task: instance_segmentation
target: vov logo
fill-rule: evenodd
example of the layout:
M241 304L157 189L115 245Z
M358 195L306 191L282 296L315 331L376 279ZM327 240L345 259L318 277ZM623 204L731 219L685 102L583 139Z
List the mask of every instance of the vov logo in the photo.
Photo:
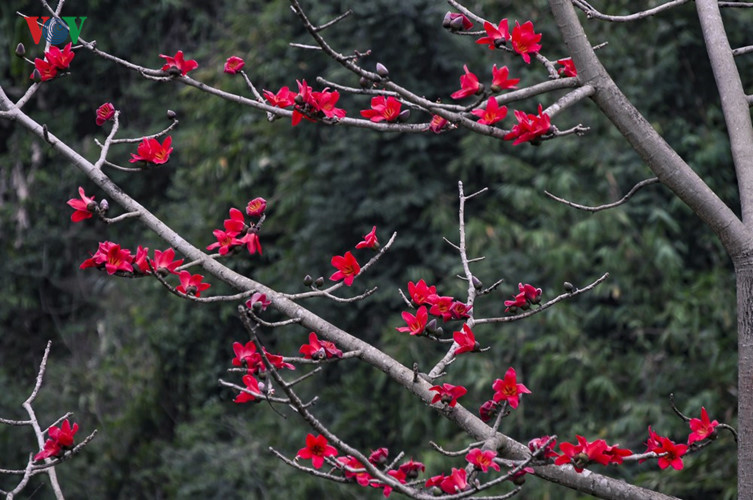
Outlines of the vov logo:
M25 16L32 38L35 44L39 44L43 37L46 42L48 42L53 45L60 45L66 42L70 36L72 43L76 44L78 40L83 25L87 17L66 16L59 19L57 18L30 16ZM80 20L80 24L77 24L77 20Z

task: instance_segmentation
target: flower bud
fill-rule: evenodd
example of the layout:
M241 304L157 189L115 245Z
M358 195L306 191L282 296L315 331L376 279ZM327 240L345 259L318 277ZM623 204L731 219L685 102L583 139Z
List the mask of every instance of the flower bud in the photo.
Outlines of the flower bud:
M576 290L575 289L574 285L572 283L565 281L563 284L565 292L570 293L571 293Z
M525 475L517 475L513 477L512 476L511 481L517 486L522 486L525 482L526 480Z
M308 287L312 285L314 281L312 277L311 276L307 274L303 279L303 282L304 286Z
M389 76L389 70L381 63L377 63L376 66L376 70L377 74L383 78L388 78Z
M35 68L32 73L32 78L31 78L34 82L38 82L41 81L41 73Z
M406 122L410 117L411 112L410 109L405 109L400 112L397 120L400 122Z
M475 290L479 291L483 288L483 284L479 279L474 276L472 276L472 280L471 281L473 286Z
M263 311L264 309L264 305L261 301L257 301L252 304L252 307L255 313L259 313Z
M294 98L294 100L295 104L299 105L299 106L304 104L304 100L302 96L299 94L297 94Z
M167 110L166 114L168 119L171 120L175 120L177 116L177 114L175 111L171 110Z
M435 331L435 335L438 337L441 337L444 333L443 328L441 327L437 327Z
M367 78L362 76L361 78L360 76L359 82L360 86L365 89L370 87L372 85L372 81Z
M442 26L447 29L451 28L451 24L453 19L452 12L448 11L445 15L443 19Z
M449 26L450 29L455 31L464 29L464 21L462 17L458 16L456 17L450 21Z
M99 203L98 209L102 214L106 213L109 209L109 203L106 199L102 199Z
M20 57L24 57L26 53L25 47L23 43L19 43L16 48L15 51L16 56Z
M484 92L485 87L483 83L479 83L479 86L477 92L476 90L476 95L482 95Z
M319 277L314 281L314 285L316 288L320 288L323 286L324 282L324 281L323 277Z
M436 332L437 326L437 319L433 319L429 321L425 327L425 329L428 333L433 334Z
M175 66L171 66L167 71L168 75L175 76L180 76L183 74L182 73L181 69Z

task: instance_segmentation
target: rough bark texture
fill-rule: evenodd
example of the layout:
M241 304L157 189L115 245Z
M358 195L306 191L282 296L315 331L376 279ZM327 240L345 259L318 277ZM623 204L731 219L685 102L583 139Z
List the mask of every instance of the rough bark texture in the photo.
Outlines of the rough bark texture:
M753 262L749 262L736 268L738 319L738 463L738 485L739 499L753 499L753 348Z

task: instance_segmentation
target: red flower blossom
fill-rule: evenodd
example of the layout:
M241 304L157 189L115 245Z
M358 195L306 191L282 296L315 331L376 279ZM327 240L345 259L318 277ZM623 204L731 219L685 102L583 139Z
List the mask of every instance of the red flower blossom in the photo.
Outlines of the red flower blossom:
M382 96L377 96L372 98L371 103L371 109L360 111L361 115L373 122L380 122L382 121L393 122L397 120L399 116L402 104L400 101L391 96L386 97Z
M219 255L227 255L234 246L238 246L243 244L243 242L234 236L238 233L224 231L217 229L212 232L217 240L218 241L207 246L207 250L212 250L219 247Z
M385 464L387 460L389 452L386 447L382 447L372 451L368 459L371 464L378 466Z
M273 106L282 108L286 108L295 104L295 98L298 94L290 90L287 86L283 86L276 94L268 90L264 90L263 93L266 100Z
M609 463L618 465L623 463L623 458L633 454L632 450L620 448L619 449L618 445L606 446L608 447L604 450L603 454L611 458L610 459Z
M604 453L607 448L607 443L603 440L597 440L590 443L583 437L577 434L578 445L565 442L560 444L560 450L564 453L555 460L555 465L561 465L569 463L573 465L574 469L579 473L591 462L596 462L606 466L611 461L611 457Z
M499 106L494 96L489 97L489 98L485 109L476 109L471 112L476 116L479 117L478 123L490 126L502 120L506 117L508 111L506 106L499 107Z
M330 276L330 280L337 281L343 279L346 286L351 286L354 279L360 272L360 266L354 256L348 251L342 256L333 256L330 263L339 270Z
M477 469L485 473L491 468L496 471L500 471L500 467L499 464L495 463L493 459L497 456L497 452L492 450L487 450L483 451L478 448L474 448L466 455L465 459Z
M402 484L405 484L406 480L406 476L404 472L400 470L390 470L386 473ZM380 483L371 483L371 487L383 487L383 493L384 497L389 497L392 491L392 487L386 484Z
M168 274L178 274L176 268L182 264L184 260L182 259L176 261L174 260L175 252L171 247L164 251L155 250L154 254L155 256L153 266L158 274L165 276Z
M458 493L466 490L469 486L467 482L466 472L465 469L460 469L452 468L452 473L443 479L440 485L440 487L445 493L450 494Z
M473 308L462 302L458 301L453 301L450 307L449 311L452 319L464 319L469 317L468 312Z
M354 478L359 485L364 486L368 486L371 479L370 473L366 472L363 465L358 460L351 456L344 456L342 457L338 457L338 461L351 470L344 470L344 474L346 478Z
M244 345L238 342L233 343L233 348L235 355L234 359L232 361L233 366L243 367L242 366L250 367L254 357L257 353L255 345L251 340Z
M429 130L437 134L441 133L449 124L448 120L438 115L433 115L432 119L429 126Z
M475 94L480 91L481 88L477 76L469 71L466 64L464 67L465 74L460 77L461 89L450 95L454 99L461 99Z
M428 313L425 306L420 306L415 316L407 311L402 313L402 317L408 326L402 327L397 327L396 329L401 332L407 332L411 335L419 335L423 334L428 320Z
M399 466L399 470L403 472L407 479L415 479L419 473L425 471L425 465L420 462L416 462L412 459Z
M431 306L429 313L436 316L441 316L445 322L450 320L452 317L451 308L453 303L455 302L453 298L448 296L439 296L435 294L431 294L426 300Z
M58 442L52 439L47 439L42 450L34 456L33 461L40 461L52 457L56 457L62 455L63 451Z
M71 221L78 222L92 217L97 205L94 201L94 197L86 197L83 187L79 187L78 191L80 199L71 199L67 201L68 205L75 210L71 217Z
M516 86L520 81L520 79L509 79L509 69L505 66L498 70L495 63L492 69L492 79L491 90L494 92L498 92L504 89L509 89L516 88Z
M340 95L338 91L329 92L327 87L322 92L313 92L312 95L316 103L315 110L316 110L324 114L327 118L334 118L339 119L346 116L346 111L340 108L336 108L335 105L339 99Z
M446 477L443 473L439 475L433 476L426 481L424 486L426 487L424 488L430 488L435 487L440 488L441 486L442 481L444 481Z
M566 59L561 59L556 62L564 67L558 69L558 74L565 77L573 77L577 76L577 70L572 59L573 58L564 58Z
M529 304L526 298L525 293L520 293L515 296L513 300L507 300L503 302L506 307L505 312L509 312L516 313L518 308L525 309L529 308Z
M428 297L432 295L436 295L436 286L428 286L422 278L415 285L412 281L408 283L408 292L413 302L417 305L428 303Z
M266 199L258 197L248 202L246 209L246 214L250 217L260 217L265 211L267 204Z
M34 65L36 71L30 75L30 79L35 79L35 73L38 73L39 77L43 81L47 81L52 79L57 76L57 69L54 64L48 62L39 58L35 58Z
M484 22L484 28L488 36L480 38L475 42L478 44L487 44L490 50L501 47L511 38L508 29L508 19L502 19L496 27L492 24L488 22Z
M51 426L48 431L49 440L47 439L42 450L34 456L33 461L39 461L47 458L61 456L65 450L73 447L75 434L78 430L78 424L74 423L72 428L67 418L62 422L61 427Z
M248 374L241 377L247 389L256 394L251 394L248 392L242 391L232 400L236 403L245 403L250 401L254 401L258 398L262 396L262 391L260 388L258 382L252 375Z
M311 332L309 335L309 343L301 346L299 352L307 359L327 359L335 357L342 358L343 352L332 342L324 340L320 340L315 332Z
M475 336L470 328L467 324L463 324L462 332L460 331L453 332L453 339L459 345L452 355L456 356L462 353L474 351L478 349L478 345L476 341Z
M469 30L473 27L473 23L464 15L460 13L448 12L444 16L442 26L452 31L465 31Z
M528 114L519 110L514 111L515 116L519 123L513 127L510 133L506 134L504 137L505 140L515 139L512 145L517 145L521 143L531 141L549 132L551 126L550 117L545 113L543 113L542 106L538 105L538 115Z
M263 351L267 358L269 362L275 369L279 370L284 368L285 369L295 370L295 366L290 363L284 361L284 357L280 355L271 354L264 349ZM260 355L259 360L257 364L257 371L266 371L266 367L263 362Z
M533 22L528 21L521 26L516 20L516 24L512 31L512 46L513 50L522 56L523 60L528 64L530 64L530 53L538 53L542 46L537 43L542 39L542 34L538 34L534 33Z
M51 46L49 50L45 54L45 59L48 61L59 70L64 70L68 69L75 55L71 50L72 44L69 42L62 51L57 46Z
M171 136L167 136L161 145L156 138L144 138L137 148L137 154L131 153L132 157L129 161L133 163L140 161L156 164L165 164L169 159L170 153L174 150L171 146L172 139Z
M133 271L135 272L137 271L143 274L150 274L151 272L148 263L148 247L142 247L140 244L137 249L136 255L133 259L132 264L137 268Z
M546 442L550 439L550 436L545 435L539 438L531 439L528 444L529 449L532 453L542 448ZM552 441L547 444L543 452L539 457L546 458L555 458L559 456L554 450L557 443L557 439L553 439Z
M97 252L91 258L86 260L80 265L80 270L91 267L104 268L110 275L114 274L118 271L133 272L132 261L133 263L133 257L128 249L121 249L120 245L108 241L100 242Z
M272 303L267 298L265 294L257 292L251 295L251 297L245 304L247 308L251 309L256 310L255 306L257 303L261 305L256 307L262 312Z
M507 401L511 408L516 409L519 404L519 399L521 394L530 394L531 392L526 386L521 383L517 383L517 376L514 367L509 367L505 375L504 380L500 379L496 379L492 386L495 391L495 393L493 397L494 401L499 402L503 400Z
M376 234L376 226L373 226L371 231L368 234L364 235L364 240L358 243L355 248L357 249L366 248L374 249L375 250L379 248L379 243Z
M162 71L170 71L171 68L176 68L183 77L189 72L197 68L198 68L198 63L194 60L185 61L183 51L179 50L174 57L161 54L160 57L165 59L165 64L161 67Z
M203 278L203 275L197 274L192 275L187 271L184 270L179 273L180 285L176 287L176 291L183 294L197 297L201 297L201 292L209 288L211 284L202 282Z
M488 400L484 403L483 403L479 409L479 413L480 417L483 422L488 422L498 414L499 406L497 402L493 400Z
M96 124L101 127L105 122L114 118L115 113L115 109L113 105L109 102L101 105L96 111Z
M432 399L431 404L434 404L441 401L445 405L452 407L456 406L457 402L457 398L461 397L467 393L467 389L462 386L456 386L447 383L431 387L429 390L438 392Z
M692 431L692 432L689 436L687 444L689 445L697 441L701 441L708 438L712 438L716 437L716 432L715 428L719 425L718 420L710 421L705 407L702 407L701 414L701 419L693 418L689 421L689 425Z
M683 444L677 444L668 438L654 434L655 442L653 448L648 450L660 455L658 459L658 465L663 470L670 466L677 470L683 469L684 465L681 457L687 452L688 446Z
M245 64L244 60L242 58L235 56L230 56L226 61L224 68L224 72L230 74L235 74L242 70Z
M236 236L242 232L247 228L243 214L241 211L235 208L231 208L229 211L229 219L225 219L223 223L226 232L230 233L234 236Z
M529 284L525 284L519 283L519 292L523 293L526 299L533 304L539 304L542 292L541 288L536 288Z
M256 232L250 231L244 236L240 239L241 243L246 245L249 253L253 254L257 252L262 256L262 249L258 235Z

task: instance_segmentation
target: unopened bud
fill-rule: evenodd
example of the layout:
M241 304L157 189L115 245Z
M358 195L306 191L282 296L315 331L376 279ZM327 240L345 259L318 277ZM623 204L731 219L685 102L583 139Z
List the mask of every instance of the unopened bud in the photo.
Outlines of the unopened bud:
M448 11L445 15L443 19L442 26L447 29L451 28L451 24L453 19L452 12Z
M16 48L15 51L16 56L20 57L24 57L26 53L25 47L23 43L19 43Z
M472 280L471 281L474 288L474 289L478 291L482 289L483 288L483 284L479 279L474 276L472 276Z
M433 320L429 321L425 327L425 329L428 333L433 334L436 332L437 327L437 323L436 319L431 319Z
M175 111L171 110L167 110L166 114L168 119L172 120L176 119L177 115L177 114Z
M359 82L360 86L365 89L370 87L372 83L368 78L362 76L361 78L360 76Z
M522 486L525 482L526 480L525 475L521 475L517 476L515 476L510 480L517 486Z
M452 30L460 30L464 28L464 21L462 16L456 16L455 18L450 21L449 28Z
M252 306L255 313L259 313L263 311L264 307L264 304L260 301L255 301Z
M566 281L563 283L564 289L567 293L572 293L575 289L574 285L571 283Z
M303 97L299 94L297 94L294 99L294 101L297 105L301 105L305 102L304 101Z
M102 213L106 213L109 209L109 203L106 199L102 199L99 203L99 205L98 210Z
M37 82L41 81L41 73L35 68L32 73L32 77L31 79L35 82Z
M479 86L477 92L476 90L476 95L480 95L484 93L484 91L485 87L483 83L479 83Z
M399 122L403 122L407 121L410 117L411 112L410 109L405 109L400 112L398 116L398 120Z
M312 285L314 281L312 277L311 276L307 274L303 279L303 284L308 287Z
M376 66L376 70L377 74L383 78L388 78L389 76L389 70L381 63L377 63Z
M319 277L314 281L314 285L316 288L320 288L323 286L324 282L324 281L323 277Z
M437 327L435 331L435 335L438 337L441 337L444 333L443 328L439 327Z

